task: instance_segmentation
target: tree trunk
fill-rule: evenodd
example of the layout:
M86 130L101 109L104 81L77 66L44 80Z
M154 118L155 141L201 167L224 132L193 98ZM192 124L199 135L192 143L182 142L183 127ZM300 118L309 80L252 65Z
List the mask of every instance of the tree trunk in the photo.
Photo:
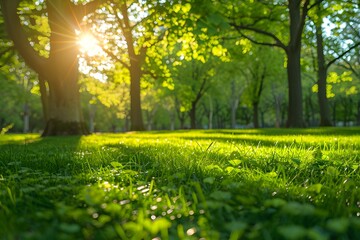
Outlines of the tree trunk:
M320 126L332 126L330 115L330 110L327 97L326 95L327 75L327 71L325 63L324 51L322 31L322 26L321 28L322 21L320 21L316 26L316 34L317 50L318 76L318 100L320 111Z
M78 63L78 49L76 42L75 25L69 3L57 0L51 0L47 6L50 29L51 29L49 62L47 69L44 69L45 74L39 74L45 76L49 86L48 111L49 116L47 120L45 129L42 136L67 135L75 135L90 134L84 123L80 101L80 95L78 81L79 76Z
M252 107L253 105L253 120L254 128L259 128L259 118L258 114L259 110L258 109L258 104L259 106L258 102L253 102Z
M29 131L29 127L30 111L30 107L28 103L26 102L25 101L23 108L24 113L23 114L23 123L24 121L23 129L23 133L28 133Z
M300 57L300 47L296 47L289 50L287 54L288 60L287 66L288 84L288 94L289 100L288 113L288 117L286 126L290 128L299 128L304 127L303 115L303 111L301 78Z
M189 112L190 122L190 127L191 129L195 129L197 128L196 121L196 103L192 103L192 107Z
M175 130L175 118L176 112L172 109L170 109L169 112L170 126L170 130L173 130L171 131Z
M272 91L272 95L274 99L275 115L275 128L280 128L281 126L281 101L282 97L281 95L276 93L274 84L272 84L271 87Z
M208 123L209 121L208 125L208 129L212 129L213 127L213 105L211 96L209 96L209 115L208 119L209 119Z
M292 128L300 128L305 126L303 119L303 115L301 75L300 58L301 60L301 37L303 28L305 23L306 13L304 10L301 14L301 4L299 0L288 0L289 4L290 28L290 40L289 44L286 49L287 59L287 66L288 86L289 90L288 94L289 98L288 113L288 117L286 126ZM305 5L303 9L306 9Z
M332 109L333 113L332 111L332 116L333 122L336 127L337 124L337 111L336 113L337 109L337 103L335 99L333 103Z
M141 67L139 63L134 60L131 64L130 71L131 80L130 89L130 97L131 101L130 108L130 114L131 128L130 126L131 131L144 131L145 129L143 121L141 105L141 90L140 86L141 72Z
M95 130L95 121L96 109L96 105L92 104L89 103L88 108L89 106L89 129L90 133L93 133Z
M358 100L357 107L357 126L360 126L360 100Z
M45 124L49 118L49 105L48 107L49 99L49 91L47 83L44 77L39 74L38 77L39 81L39 85L41 97L41 101L43 113L43 117Z
M275 119L276 117L275 122L275 128L280 128L281 126L281 107L279 97L275 96Z
M69 65L56 61L55 62L57 67L52 70L53 74L53 78L48 80L49 84L49 100L48 104L49 108L49 114L44 131L42 136L71 135L77 135L90 134L85 124L82 114L80 99L79 87L77 83L77 67L73 69L72 73L68 72L68 74L61 74L61 69L63 73L65 69L69 69Z
M231 108L231 128L234 129L236 128L236 115L238 107L240 101L240 97L242 94L243 88L237 92L236 91L236 85L234 80L232 80L231 85L231 98L230 102Z
M120 6L120 10L123 18L119 20L122 27L123 34L127 45L128 56L130 60L130 64L129 68L131 81L130 86L130 120L131 124L130 129L132 131L144 131L145 128L142 115L141 102L141 89L140 84L142 73L141 66L145 59L146 53L146 48L141 48L138 54L135 50L136 43L133 36L131 22L130 18L128 14L128 6L125 0Z

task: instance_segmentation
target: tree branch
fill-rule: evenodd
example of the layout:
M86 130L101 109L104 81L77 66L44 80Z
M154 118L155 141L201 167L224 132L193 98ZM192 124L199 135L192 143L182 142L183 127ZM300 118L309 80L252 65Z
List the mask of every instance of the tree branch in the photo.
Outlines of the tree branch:
M315 1L316 2L309 6L310 2L310 0L306 0L302 8L302 13L300 21L298 28L297 34L295 40L296 38L296 42L298 42L301 40L304 26L305 26L305 22L308 15L309 10L317 6L323 2L323 0L319 0Z
M40 74L44 74L46 67L48 62L46 58L40 56L33 48L30 44L22 26L19 17L17 13L17 8L21 0L0 0L0 3L7 31L11 39L14 43L15 48L16 48L23 58L27 65Z
M111 51L102 47L102 50L110 57L115 61L119 62L120 63L126 68L130 70L130 68L129 64L128 64L122 60L116 55Z
M243 37L256 44L260 45L276 47L279 47L285 50L287 50L287 48L284 44L278 37L271 33L254 27L244 26L239 25L231 24L240 34ZM271 38L275 41L275 43L263 42L257 41L241 32L241 30L246 30L254 32Z
M108 1L106 0L94 0L92 1L87 3L83 5L74 5L73 7L78 21L80 21L87 15L95 12L98 7L102 4Z
M334 63L338 60L345 56L347 54L352 50L356 48L360 45L360 41L358 42L354 45L345 51L343 53L339 55L335 58L328 62L327 66L326 64L326 69L327 69Z
M338 65L346 69L351 71L357 78L360 78L360 72L357 72L354 68L351 63L345 60L344 62L349 65L347 66L344 64L340 64Z

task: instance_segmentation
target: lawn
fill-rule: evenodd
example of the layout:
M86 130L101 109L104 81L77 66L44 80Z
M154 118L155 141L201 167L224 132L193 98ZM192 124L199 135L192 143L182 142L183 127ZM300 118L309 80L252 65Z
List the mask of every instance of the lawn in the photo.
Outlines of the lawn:
M0 239L211 239L360 239L360 128L294 129L181 131L110 134L98 134L82 137L50 137L42 139L37 135L0 135Z

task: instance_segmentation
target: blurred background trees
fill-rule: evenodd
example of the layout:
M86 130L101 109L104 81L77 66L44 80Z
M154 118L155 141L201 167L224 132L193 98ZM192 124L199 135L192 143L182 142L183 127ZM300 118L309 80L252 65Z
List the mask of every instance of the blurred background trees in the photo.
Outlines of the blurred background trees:
M215 128L346 126L360 125L360 37L359 6L356 1L339 1L301 0L255 2L251 1L151 1L96 0L92 1L65 1L79 11L77 22L72 31L71 48L75 49L75 65L78 72L72 94L79 94L81 101L79 121L85 123L90 132L114 132L136 130ZM0 22L0 130L14 132L43 132L49 119L44 104L42 73L18 46L6 29L6 17L6 0L2 0ZM49 28L48 9L55 0L22 0L18 6L17 14L29 45L42 60L49 61L52 56L59 57L55 46L50 41L52 34ZM298 67L291 68L292 48L296 48L299 63ZM63 79L66 66L62 70L56 65L58 79ZM298 7L294 16L289 15L294 4ZM46 79L45 90L50 90ZM65 87L62 91L69 93L69 88ZM292 80L295 75L296 79L294 88ZM57 131L47 135L58 135Z

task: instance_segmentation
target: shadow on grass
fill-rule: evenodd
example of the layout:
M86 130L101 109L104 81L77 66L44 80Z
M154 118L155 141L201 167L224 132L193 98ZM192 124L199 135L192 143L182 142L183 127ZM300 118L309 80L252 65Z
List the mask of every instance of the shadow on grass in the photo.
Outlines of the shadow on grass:
M250 129L223 129L201 130L186 130L164 131L151 131L151 133L158 134L162 134L167 135L165 134L184 133L197 133L195 132L206 134L219 134L240 135L244 134L249 135L258 135L271 136L306 135L313 135L317 136L326 135L351 136L356 135L360 135L360 127L326 127L322 128L290 128L292 129L284 128L272 128ZM140 133L141 132L137 132L137 134L142 134L147 132Z

